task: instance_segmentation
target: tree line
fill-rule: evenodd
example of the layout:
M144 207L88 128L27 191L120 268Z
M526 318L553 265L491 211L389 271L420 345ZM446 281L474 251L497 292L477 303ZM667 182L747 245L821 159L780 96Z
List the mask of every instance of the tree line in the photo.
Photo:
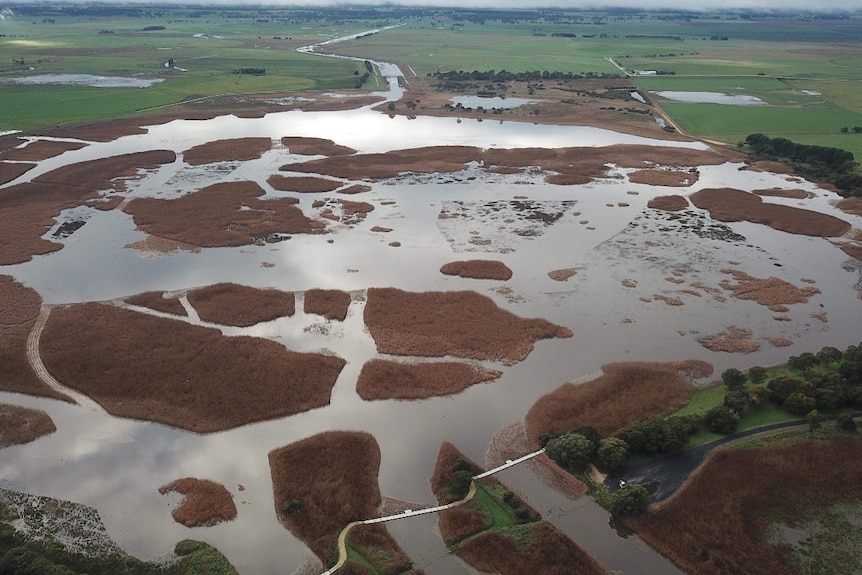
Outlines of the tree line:
M554 80L566 80L590 78L615 79L625 77L620 74L597 74L592 72L578 73L555 71L544 71L510 72L506 70L497 71L493 70L481 71L476 70L472 71L450 71L429 73L429 76L446 81L473 81L496 82L523 81Z

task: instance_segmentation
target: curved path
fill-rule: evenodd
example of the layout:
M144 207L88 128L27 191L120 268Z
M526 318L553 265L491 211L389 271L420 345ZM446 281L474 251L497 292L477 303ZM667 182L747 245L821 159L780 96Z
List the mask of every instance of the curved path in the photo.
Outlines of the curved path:
M463 505L472 499L476 492L476 481L504 470L537 456L545 452L544 448L513 460L508 460L502 465L495 468L473 476L468 493L462 499L443 505L421 509L415 511L409 509L399 514L376 518L354 521L343 528L338 538L338 552L339 558L335 565L321 575L331 575L344 565L347 560L346 538L350 530L357 525L364 525L380 523L431 513L435 513Z
M49 373L41 358L39 351L39 345L42 332L48 320L51 310L50 306L43 304L27 340L27 348L26 352L29 364L40 379L53 390L70 398L80 406L92 411L100 413L106 413L103 408L91 398L63 385Z

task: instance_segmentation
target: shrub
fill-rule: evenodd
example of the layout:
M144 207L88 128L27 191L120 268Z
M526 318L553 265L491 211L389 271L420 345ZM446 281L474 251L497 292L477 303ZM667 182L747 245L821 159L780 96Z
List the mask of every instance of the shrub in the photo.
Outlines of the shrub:
M722 380L727 388L732 391L742 389L747 381L746 375L741 371L735 368L729 368L722 373L721 376Z
M738 415L730 408L723 406L716 406L707 411L704 415L704 425L706 429L714 433L726 435L735 432L738 422Z
M449 495L455 500L463 499L469 491L472 480L472 475L470 471L463 470L459 470L453 472L450 476L448 487Z
M287 514L291 514L298 511L302 509L304 505L302 501L298 499L292 499L283 503L282 508L283 512Z
M567 432L550 440L546 447L548 456L558 464L571 472L575 473L584 471L589 463L592 455L595 451L595 445L588 439L579 433Z
M857 432L857 425L853 417L849 414L842 414L837 417L836 422L840 430L847 432Z
M610 437L601 440L597 454L603 466L608 469L615 469L623 466L629 458L629 448L625 441L616 437Z
M630 483L621 487L613 496L610 503L610 510L613 515L618 516L623 516L634 517L645 514L648 509L649 505L649 494L646 488L642 485L634 483Z
M754 384L759 384L765 381L767 376L767 372L765 368L761 366L752 366L748 371L748 379Z

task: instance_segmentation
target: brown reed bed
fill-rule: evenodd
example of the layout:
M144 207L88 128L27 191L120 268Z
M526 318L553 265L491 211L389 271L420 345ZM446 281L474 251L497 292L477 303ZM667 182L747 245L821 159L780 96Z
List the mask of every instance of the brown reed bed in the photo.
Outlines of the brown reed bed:
M395 575L423 575L423 571L412 568L413 562L401 549L398 544L382 523L381 524L359 525L350 530L347 539L347 543L358 552L380 573ZM361 570L357 573L367 573L362 566L355 564ZM344 566L349 567L350 562Z
M851 227L849 223L833 216L814 211L776 204L764 203L759 196L740 190L729 188L714 188L701 190L691 195L691 199L696 207L708 210L713 219L726 222L745 221L767 225L775 229L789 233L818 237L838 237L847 232Z
M19 177L36 166L36 164L26 163L12 163L0 161L0 184L5 184Z
M334 191L344 184L338 181L327 178L306 176L285 176L278 174L274 174L267 179L267 183L277 190L286 192L305 193L322 193Z
M304 312L307 314L314 314L322 316L328 320L343 321L347 315L351 301L351 295L347 292L339 290L312 289L306 291L304 295Z
M175 156L173 152L157 150L93 160L60 168L39 176L30 182L16 185L0 190L0 265L9 265L29 261L33 255L45 254L61 249L63 244L41 238L55 223L54 219L62 210L79 206L99 197L99 191L123 188L122 182L113 178L132 177L139 170L174 161Z
M347 187L343 189L338 190L338 194L353 195L368 192L372 190L372 187L362 184L355 184Z
M71 399L57 392L42 381L31 368L27 358L27 339L39 313L42 300L36 291L23 285L7 275L0 275L0 389L6 391L53 398L71 402Z
M295 310L295 293L272 289L262 289L230 283L219 283L190 291L187 297L201 319L208 322L239 327L248 327L261 322L269 321L282 317L294 316Z
M352 521L376 517L381 498L377 480L380 462L380 449L373 436L365 432L345 431L327 431L270 452L268 456L273 483L275 510L279 521L295 535L306 543L325 565L334 564L337 553L337 537L342 528ZM291 511L290 502L296 503Z
M283 417L328 404L331 390L345 362L342 358L316 353L299 353L288 350L274 341L250 337L225 337L217 330L101 304L89 303L53 309L41 341L41 355L49 371L63 383L93 398L113 415L157 422L201 433L225 430L249 423Z
M862 198L858 197L853 197L840 200L835 206L847 213L862 216Z
M553 270L548 272L548 277L553 280L561 282L566 281L570 278L574 276L578 273L578 268L563 268L561 269Z
M602 365L602 373L598 378L579 384L567 383L537 400L528 412L525 420L527 433L532 444L537 444L540 435L560 432L583 426L592 426L603 436L608 436L634 422L670 412L686 404L694 389L694 385L679 373L690 368L687 364L680 370L680 364L633 362Z
M295 205L299 201L295 198L259 199L265 192L257 183L248 181L219 183L176 199L139 198L132 201L123 210L132 215L138 228L149 234L201 247L232 247L267 241L281 234L320 233L325 229L325 222L310 219Z
M84 142L58 141L47 140L38 140L28 143L24 148L11 148L0 152L0 160L30 161L37 162L54 157L68 151L80 149L88 145Z
M186 163L195 166L217 162L238 161L246 161L260 158L263 154L272 148L272 139L265 137L246 137L248 138L226 139L208 142L191 148L183 152L183 158Z
M644 184L655 186L672 187L686 187L694 185L699 179L697 173L687 171L665 170L659 170L638 170L628 174L629 181L633 183Z
M367 302L364 313L365 323L375 341L379 352L386 354L431 357L455 356L472 359L511 362L521 361L532 351L535 340L572 337L572 331L542 319L524 319L498 307L490 298L472 291L440 292L408 292L394 288L369 288L367 294Z
M800 288L779 278L774 277L766 278L756 278L740 270L725 269L721 272L732 276L736 282L726 279L718 284L724 289L731 292L736 299L754 301L758 304L771 307L805 303L814 295L822 293L820 289L812 286L808 286ZM785 307L783 311L788 311Z
M862 245L853 243L844 243L839 247L844 253L858 260L862 261Z
M676 495L642 518L627 522L643 539L686 571L700 575L746 575L803 574L801 567L793 562L787 548L767 543L767 533L773 521L793 526L805 521L806 515L836 503L858 501L862 496L862 483L853 479L862 475L862 440L845 436L836 436L829 440L801 441L786 445L739 449L715 450Z
M722 331L697 338L698 343L709 350L714 351L732 353L752 353L760 350L760 344L751 339L752 331L748 329L742 328L735 326L728 326Z
M56 426L48 414L41 410L27 408L20 406L0 403L0 449L13 445L24 444L56 431Z
M232 495L223 485L210 480L187 477L175 480L159 488L159 493L164 494L175 492L184 496L183 500L171 512L173 519L177 522L188 527L205 527L232 520L237 516L237 510Z
M356 150L346 146L340 145L329 139L309 137L288 137L281 138L282 144L286 147L291 154L306 155L338 156L355 154Z
M813 193L800 189L793 189L772 188L768 189L764 189L754 190L751 192L759 196L776 197L795 199L808 199L812 197Z
M669 195L665 196L659 196L652 199L648 202L647 206L652 209L667 211L680 211L689 208L689 202L685 197L678 195Z
M445 263L440 269L440 272L445 275L456 276L473 279L486 279L504 281L510 280L513 274L511 269L502 262L497 260L462 260Z
M180 316L186 316L187 314L185 309L179 300L176 296L168 298L164 292L158 291L148 291L125 298L124 301L129 304L147 308L153 310Z
M501 376L502 372L467 363L457 362L427 362L409 363L374 359L365 363L358 378L356 389L360 397L365 400L400 399L419 399L456 394L473 385L494 380Z

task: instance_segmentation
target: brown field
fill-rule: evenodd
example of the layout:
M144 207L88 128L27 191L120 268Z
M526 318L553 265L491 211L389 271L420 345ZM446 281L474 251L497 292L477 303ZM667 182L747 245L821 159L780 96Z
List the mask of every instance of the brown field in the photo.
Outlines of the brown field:
M343 155L352 155L357 151L349 147L337 144L331 140L327 139L307 137L283 137L281 141L291 154L306 155L338 156Z
M667 211L680 211L689 208L689 202L685 197L678 195L669 195L667 196L659 196L650 200L647 205L649 208Z
M113 415L157 422L201 433L223 430L249 423L287 416L328 404L331 390L345 362L340 358L321 354L292 352L274 341L250 337L225 337L217 330L101 304L89 303L54 309L41 338L41 355L49 371L63 383L92 397Z
M283 176L279 174L274 174L267 179L267 183L277 190L282 191L300 193L321 193L330 192L335 190L344 184L338 181L319 177L297 177Z
M370 525L358 525L351 529L347 538L347 543L355 549L381 573L388 575L421 575L424 571L412 569L412 561L400 548L395 540L382 524L372 524ZM349 568L350 562L337 572L341 573L343 568ZM364 568L354 563L359 569Z
M772 446L754 449L722 449L714 451L677 494L648 515L628 523L643 539L688 572L698 575L746 575L803 574L802 570L792 562L787 549L766 543L767 531L772 520L792 525L804 519L806 513L837 503L862 499L862 483L856 480L862 473L862 440L838 435L829 441L804 441L782 446Z
M232 247L267 241L278 234L319 233L324 231L325 225L322 221L308 219L296 205L296 198L260 199L264 192L255 182L230 182L211 185L197 192L172 200L149 198L141 198L131 201L123 210L132 215L139 229L149 234L201 247Z
M542 339L571 337L572 331L542 319L524 319L498 307L490 298L471 291L445 292L408 292L394 288L369 288L364 315L365 323L375 341L379 353L431 357L453 356L481 360L487 359L508 362L522 361L531 352L535 341Z
M234 519L238 513L231 493L222 485L210 480L204 480L190 477L176 480L160 487L158 492L164 495L173 491L185 496L179 505L173 509L171 514L175 521L187 527L211 526L216 524Z
M487 279L505 281L511 279L513 274L512 270L501 261L493 260L463 260L450 262L445 264L440 268L440 272L446 275L457 276L465 278L478 279Z
M740 270L726 269L722 273L731 275L738 283L734 283L730 280L722 280L719 285L724 289L732 292L734 298L745 300L751 300L761 305L768 306L782 306L790 304L806 303L811 296L822 293L819 288L809 286L800 288L779 278L774 277L766 278L756 278ZM786 307L780 310L772 311L789 311Z
M789 189L773 188L771 189L767 189L753 190L753 193L759 196L763 196L778 197L794 199L808 199L812 197L811 193L801 189Z
M40 311L42 300L36 291L23 285L7 275L0 275L0 344L0 390L72 401L67 397L57 392L42 381L33 370L28 362L26 349L28 336Z
M847 213L862 216L862 198L858 197L844 198L836 204L836 207Z
M549 278L555 281L566 281L570 278L576 275L578 271L576 268L563 268L561 269L553 270L548 273Z
M305 542L326 566L334 563L337 554L336 543L339 532L350 522L377 516L377 509L381 502L377 478L381 458L379 447L373 436L365 432L329 431L302 440L268 453L273 483L275 510L279 520L296 536ZM302 508L291 513L284 513L283 504L294 500L301 501Z
M0 404L0 449L13 445L24 444L56 431L56 427L52 419L44 411L7 404Z
M3 151L0 155L0 160L32 161L37 162L59 155L67 151L76 150L89 145L83 142L56 141L46 140L37 140L29 143L23 148L11 148Z
M351 296L347 291L336 290L312 289L306 291L304 295L304 312L307 314L314 314L322 316L328 320L342 321L346 318L351 301Z
M665 170L639 170L628 174L629 181L635 183L657 186L672 187L687 187L695 184L699 178L697 173L685 171Z
M272 139L263 137L248 137L235 139L226 139L208 142L191 148L183 152L183 158L186 163L194 166L217 162L238 161L246 161L260 158L263 154L272 148Z
M295 310L295 297L293 293L272 289L262 289L230 283L221 283L189 291L187 298L201 319L208 322L239 327L248 327L261 322L269 321L282 317L294 316Z
M717 351L731 353L751 353L760 350L760 344L750 339L752 334L751 330L746 329L735 326L730 326L720 332L700 337L696 339L702 346L712 351Z
M567 383L542 397L530 408L525 419L527 433L532 444L536 445L540 435L561 432L581 426L593 426L603 437L610 435L631 423L673 411L686 404L695 387L681 375L678 364L671 364L639 362L610 364L603 366L603 374L596 379L580 384ZM684 363L684 372L690 367Z
M186 310L180 302L178 297L165 298L165 292L157 291L145 292L128 297L124 301L129 304L144 307L158 311L175 315L186 316Z
M363 400L400 399L418 399L456 394L473 385L494 380L501 376L502 372L466 363L454 362L432 362L406 363L375 359L364 364L357 382L357 392Z
M32 164L0 162L0 185L7 183L17 178L36 166L36 164Z
M33 255L45 254L61 249L63 244L41 238L55 223L54 219L62 210L82 205L88 201L97 198L101 190L122 189L122 180L111 181L116 178L133 177L139 170L174 161L175 156L173 152L158 150L89 161L60 168L37 177L32 181L0 190L0 265L9 265L29 261Z
M691 199L696 207L708 210L712 218L723 222L746 221L763 224L784 232L817 237L838 237L847 232L851 227L849 223L829 215L803 209L781 205L764 203L757 195L730 188L700 190L692 195Z

